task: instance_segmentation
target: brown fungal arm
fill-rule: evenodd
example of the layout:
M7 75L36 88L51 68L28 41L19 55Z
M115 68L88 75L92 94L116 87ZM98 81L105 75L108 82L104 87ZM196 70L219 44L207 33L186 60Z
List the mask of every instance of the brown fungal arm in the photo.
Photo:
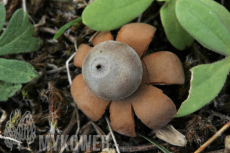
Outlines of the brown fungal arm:
M100 98L95 95L89 90L84 81L83 78L82 74L80 74L74 79L71 85L71 93L73 98L77 105L82 111L85 115L89 117L91 120L96 121L101 118L108 106L110 102L110 101Z
M185 79L183 68L181 62L177 56L173 53L166 51L162 51L154 53L153 53L143 58L143 60L147 68L147 72L149 77L150 84L159 84L183 84Z
M133 112L132 107L130 102L125 102L122 100L115 100L117 101L112 101L110 107L110 118L112 129L117 132L124 135L132 137L136 137L134 121Z
M110 31L102 31L104 32L101 31L96 34L96 35L92 40L94 46L95 46L100 43L106 41L113 40L113 37Z
M82 68L83 60L84 62L85 57L87 54L87 53L93 48L86 44L81 44L78 49L74 57L74 65L78 67Z
M176 113L176 108L174 104L169 97L168 97L159 89L150 85L142 84L142 85L139 90L141 91L137 91L135 95L134 95L128 100L132 102L132 104L133 108L136 115L145 125L152 129L159 129L163 127L171 121L173 117Z
M129 100L131 99L129 97L122 100L120 100L112 101L110 108L110 115L111 125L114 130L119 133L124 135L132 137L136 137L135 127L133 115L133 109L131 105L133 103ZM141 84L148 84L149 82L146 68L143 62L142 61L143 73L142 80ZM138 90L139 91L137 88L137 91L134 93L135 95ZM126 123L127 121L127 125Z
M155 33L156 29L156 28L150 25L143 23L131 23L123 26L119 31L117 36L116 41L119 41L125 43L134 49L141 58L142 56L147 49L150 42Z

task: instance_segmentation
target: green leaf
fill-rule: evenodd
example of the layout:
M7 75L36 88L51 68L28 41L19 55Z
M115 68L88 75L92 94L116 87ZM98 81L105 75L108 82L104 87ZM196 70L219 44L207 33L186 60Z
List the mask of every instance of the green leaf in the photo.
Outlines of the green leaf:
M4 4L2 3L0 3L0 28L1 30L3 26L5 22L5 20L6 14Z
M1 59L0 57L0 80L1 80L12 83L25 83L30 81L36 77L38 77L39 76L37 72L34 70L33 66L25 62L16 60L11 60Z
M137 134L148 141L153 144L161 150L161 151L165 153L169 153L171 152L166 149L166 148L159 144L155 142L140 134Z
M196 111L201 108L205 105L207 104L216 97L222 88L225 82L230 69L230 57L228 57L223 60L210 64L199 65L191 69L192 75L191 84L188 98L182 104L177 113L174 117L179 117L187 115Z
M33 33L33 27L29 22L27 13L23 12L23 9L20 9L15 12L10 20L8 25L6 29L3 33L0 38L0 55L11 54L16 53L20 53L29 52L33 51L37 49L41 43L41 42L39 39L32 37Z
M96 0L85 8L82 15L83 21L83 23L89 27L90 28L97 31L107 31L116 29L131 21L145 11L149 5L154 1L152 0Z
M183 28L192 36L205 47L209 49L224 55L230 55L230 31L215 11L207 5L200 0L178 0L176 6L176 14L179 21Z
M13 83L5 82L0 80L0 94L1 92L0 97L0 101L7 101L9 97L12 97L15 93L16 92L21 89L22 85L20 84L11 84Z
M156 0L159 2L168 2L172 0L170 0Z
M76 23L82 20L82 18L80 17L76 19L71 21L60 28L53 38L53 39L57 39L63 32L64 34L64 31L74 24L75 23Z
M213 0L199 0L202 1L204 3L216 12L221 19L230 30L230 14L228 10L223 6Z
M183 50L187 47L191 46L194 40L193 37L190 36L179 23L177 18L176 17L175 9L176 1L178 0L172 0L168 2L167 2L162 6L160 11L161 19L163 26L165 30L166 35L168 39L173 46L179 50Z

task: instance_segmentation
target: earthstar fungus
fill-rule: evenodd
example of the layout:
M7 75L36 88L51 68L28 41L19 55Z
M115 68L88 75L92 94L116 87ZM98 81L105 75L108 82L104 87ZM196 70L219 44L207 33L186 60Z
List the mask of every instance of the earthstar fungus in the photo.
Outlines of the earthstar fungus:
M77 51L74 58L74 62L77 67L81 67L83 74L78 75L73 81L71 87L71 93L78 106L91 120L96 121L102 117L108 107L110 111L110 118L112 129L121 134L133 137L136 136L134 120L134 113L147 126L152 129L156 130L161 128L171 121L176 112L176 108L172 100L159 89L151 85L172 84L184 84L184 74L181 62L175 54L167 51L162 51L154 53L142 58L156 30L153 26L142 23L132 23L123 26L119 31L115 42L110 32L99 32L93 39L93 48L85 44L82 44Z
M127 44L116 41L106 41L97 45L90 50L86 56L82 68L82 72L84 80L91 91L96 95L101 98L108 100L118 100L123 99L129 96L135 92L139 86L141 82L143 73L142 64L140 59L136 52L129 46Z

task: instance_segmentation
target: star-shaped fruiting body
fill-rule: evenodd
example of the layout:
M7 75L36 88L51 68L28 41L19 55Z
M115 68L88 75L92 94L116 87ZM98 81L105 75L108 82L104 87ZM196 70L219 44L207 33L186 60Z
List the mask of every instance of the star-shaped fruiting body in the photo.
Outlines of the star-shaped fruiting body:
M134 113L145 125L154 130L162 128L171 121L176 112L176 108L172 100L159 89L151 85L174 84L184 84L184 73L182 65L178 57L173 53L166 51L161 51L142 57L148 46L156 30L153 26L142 23L132 23L123 26L119 31L115 42L110 32L100 32L93 38L93 48L85 44L82 44L77 51L74 60L75 65L82 68L83 74L78 75L73 81L71 87L71 93L78 106L91 120L96 121L102 117L108 107L109 108L111 125L114 130L121 134L133 137L136 137L134 118Z

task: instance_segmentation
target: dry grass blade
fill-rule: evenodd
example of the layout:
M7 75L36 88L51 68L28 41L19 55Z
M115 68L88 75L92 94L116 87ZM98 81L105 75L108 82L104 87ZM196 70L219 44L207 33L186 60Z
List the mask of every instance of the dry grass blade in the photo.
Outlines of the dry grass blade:
M76 52L72 54L70 58L66 61L66 66L68 79L70 86L72 83L72 81L69 68L69 63L74 57L76 53Z
M116 148L117 152L118 153L120 153L120 151L115 137L110 124L109 121L108 117L106 116L105 118L109 128L111 134Z
M140 134L137 134L140 136L153 144L159 148L162 152L166 153L170 153L166 148L159 144L155 142Z

